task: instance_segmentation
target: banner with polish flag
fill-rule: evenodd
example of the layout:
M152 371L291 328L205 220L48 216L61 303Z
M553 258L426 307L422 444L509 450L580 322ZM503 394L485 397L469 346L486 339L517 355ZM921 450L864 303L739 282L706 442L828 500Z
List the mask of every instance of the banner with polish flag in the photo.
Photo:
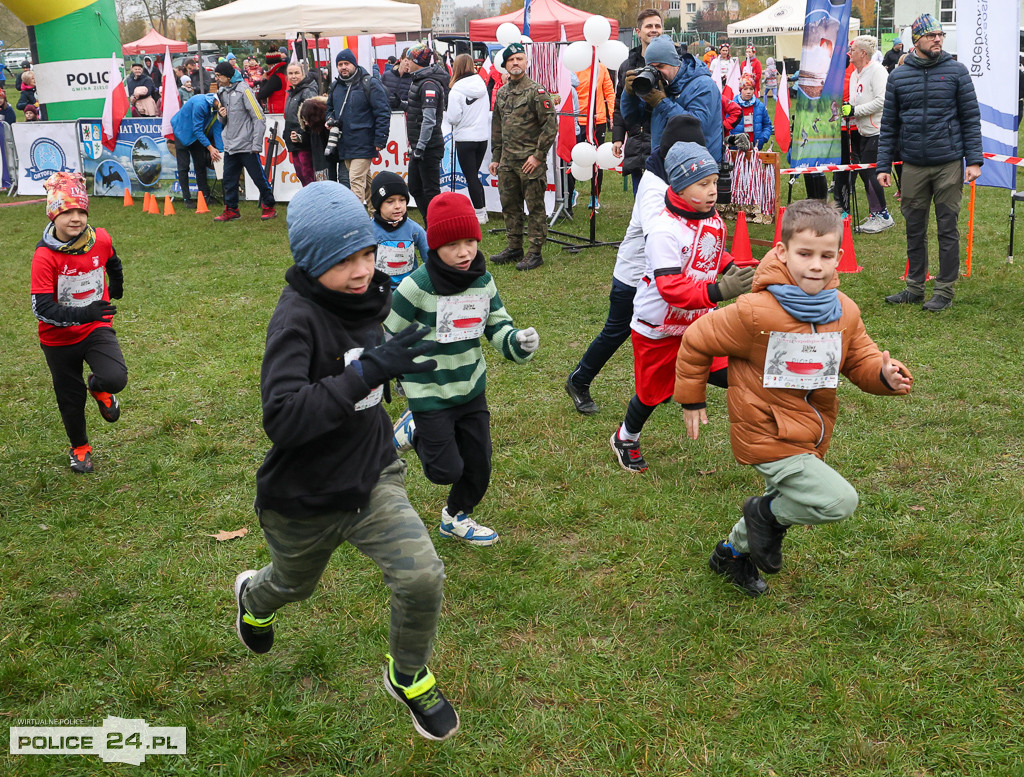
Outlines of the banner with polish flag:
M733 59L724 84L722 92L723 96L728 99L732 99L739 94L740 89L739 85L740 73L740 68L735 59Z
M567 44L565 28L561 25L561 42L558 48L557 75L558 79L558 94L560 98L558 118L558 124L556 150L557 156L567 163L571 162L571 152L576 143L576 132L577 120L573 113L573 94L575 90L571 83L569 71L564 65L562 57Z
M174 135L171 125L171 119L180 109L181 105L170 55L169 47L165 47L165 54L161 90L161 134L168 139L173 139Z
M103 109L101 125L101 144L110 151L115 151L121 120L129 113L130 103L119 66L119 61L116 54L112 54L111 65L108 80L108 88Z
M777 144L783 153L788 153L791 143L789 94L788 83L786 79L785 64L780 62L778 82L779 86L777 90L774 120L775 136Z
M477 71L486 85L493 79L492 71L494 67L489 52L485 57Z

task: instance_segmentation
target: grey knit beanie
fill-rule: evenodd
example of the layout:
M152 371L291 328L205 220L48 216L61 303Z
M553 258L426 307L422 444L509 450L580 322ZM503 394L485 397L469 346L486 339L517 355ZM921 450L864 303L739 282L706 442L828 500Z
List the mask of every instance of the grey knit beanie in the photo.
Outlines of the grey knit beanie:
M645 63L649 65L654 64L666 64L677 67L681 65L681 60L674 44L670 36L666 35L655 37L649 44L645 54Z
M665 159L665 166L669 184L673 191L679 195L686 187L711 175L718 174L719 170L717 163L705 147L691 142L678 142L673 145Z
M290 202L287 209L287 219L289 242L295 264L317 279L328 270L362 249L376 244L375 236L365 208L356 196L346 187L333 181L317 181L301 189Z

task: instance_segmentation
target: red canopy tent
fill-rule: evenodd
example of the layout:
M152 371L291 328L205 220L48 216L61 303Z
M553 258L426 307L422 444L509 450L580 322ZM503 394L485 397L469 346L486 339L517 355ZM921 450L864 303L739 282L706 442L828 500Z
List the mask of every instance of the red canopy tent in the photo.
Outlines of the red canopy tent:
M166 47L173 53L185 53L189 47L186 42L169 39L158 33L155 29L151 29L146 35L139 39L124 45L122 49L124 55L153 54L163 54Z
M530 37L534 42L558 42L561 38L561 26L565 27L567 41L584 40L583 27L586 20L595 14L574 8L556 0L531 0ZM483 41L495 41L497 27L504 22L511 22L522 30L524 11L521 9L515 12L490 18L469 21L469 36L472 40ZM618 20L608 18L611 28L610 40L618 37Z

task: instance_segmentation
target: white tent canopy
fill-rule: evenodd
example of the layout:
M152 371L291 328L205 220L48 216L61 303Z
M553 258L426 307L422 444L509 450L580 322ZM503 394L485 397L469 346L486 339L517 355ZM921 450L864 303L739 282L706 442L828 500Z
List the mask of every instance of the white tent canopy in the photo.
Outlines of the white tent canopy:
M197 40L247 40L263 38L279 39L294 37L299 31L326 37L333 36L415 31L421 29L421 13L418 5L387 0L237 0L232 3L196 14L195 19Z
M806 13L806 0L780 0L778 2L761 12L743 21L727 25L727 33L729 38L792 34L793 33L803 33ZM849 29L852 36L859 32L861 20L851 16Z

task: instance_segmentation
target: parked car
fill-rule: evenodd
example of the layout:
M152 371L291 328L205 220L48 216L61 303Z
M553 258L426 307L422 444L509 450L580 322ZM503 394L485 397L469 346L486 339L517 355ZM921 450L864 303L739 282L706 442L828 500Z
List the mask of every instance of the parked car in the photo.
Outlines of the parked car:
M24 61L32 62L31 53L28 49L8 49L3 54L4 58L2 62L10 68L20 68Z

